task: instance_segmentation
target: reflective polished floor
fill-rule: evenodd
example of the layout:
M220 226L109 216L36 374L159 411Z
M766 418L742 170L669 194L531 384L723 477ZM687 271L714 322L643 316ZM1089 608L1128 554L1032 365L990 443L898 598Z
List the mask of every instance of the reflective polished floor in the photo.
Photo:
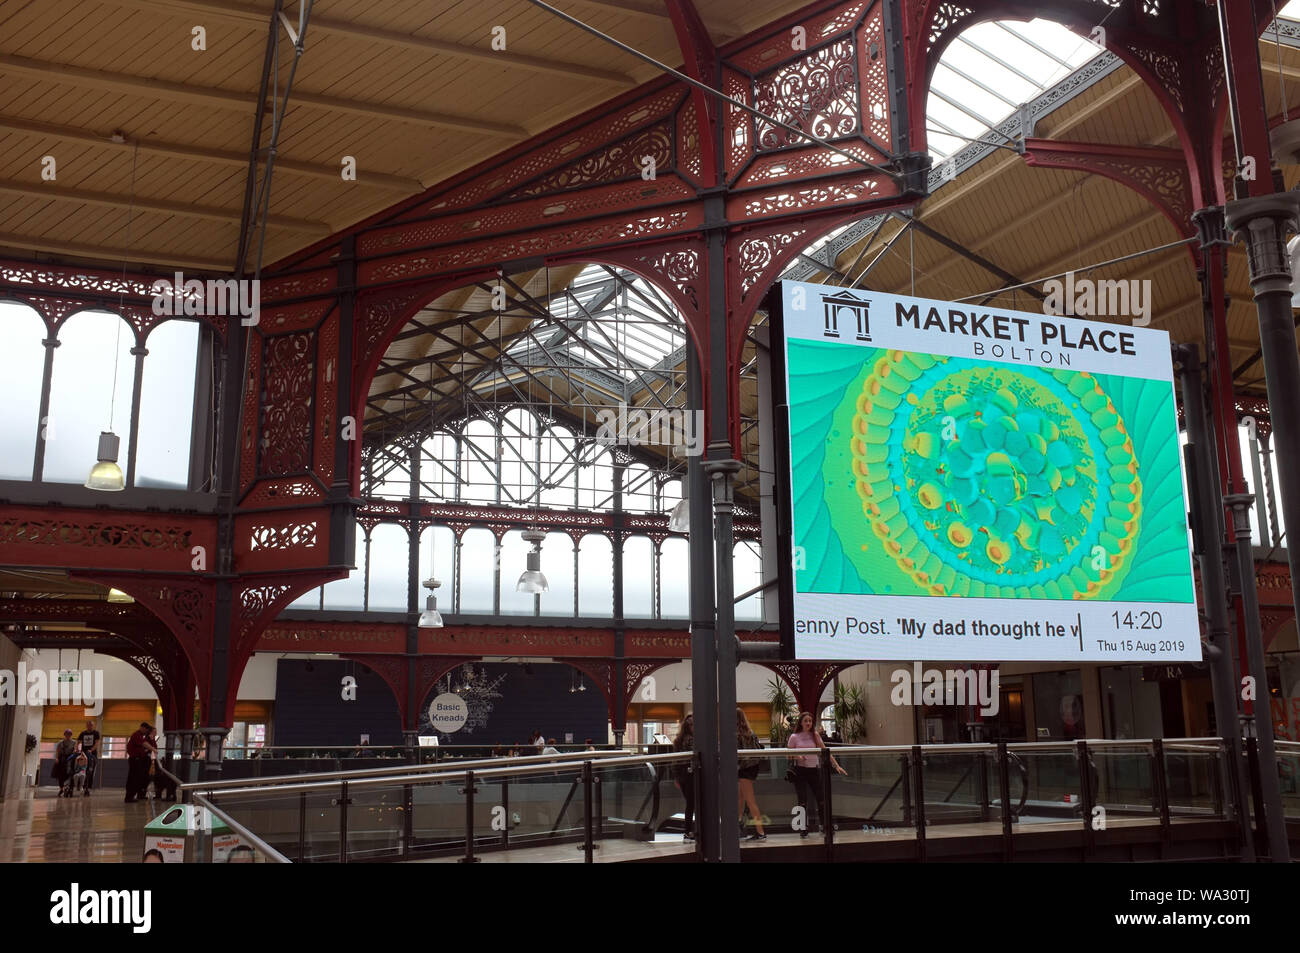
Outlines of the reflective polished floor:
M144 826L169 803L147 799L124 804L122 788L95 789L89 797L59 798L55 786L42 786L0 801L0 862L106 863L139 862L144 850Z

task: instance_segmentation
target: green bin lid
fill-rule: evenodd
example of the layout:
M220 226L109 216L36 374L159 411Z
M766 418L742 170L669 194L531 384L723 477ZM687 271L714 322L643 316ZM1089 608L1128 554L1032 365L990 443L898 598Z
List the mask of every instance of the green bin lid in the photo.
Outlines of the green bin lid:
M206 809L189 804L177 804L170 807L146 824L145 831L160 834L189 834L195 829L195 821L199 811L203 812L202 826L214 832L230 832L227 824Z

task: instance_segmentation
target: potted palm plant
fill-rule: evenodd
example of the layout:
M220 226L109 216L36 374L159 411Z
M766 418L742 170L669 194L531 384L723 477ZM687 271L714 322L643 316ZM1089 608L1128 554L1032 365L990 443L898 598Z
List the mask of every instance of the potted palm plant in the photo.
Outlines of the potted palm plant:
M771 716L770 721L770 741L775 746L783 745L793 729L792 721L797 715L795 700L783 682L771 677L767 684Z
M836 726L843 741L848 744L862 743L866 737L866 716L865 695L861 687L855 684L836 684L833 708Z

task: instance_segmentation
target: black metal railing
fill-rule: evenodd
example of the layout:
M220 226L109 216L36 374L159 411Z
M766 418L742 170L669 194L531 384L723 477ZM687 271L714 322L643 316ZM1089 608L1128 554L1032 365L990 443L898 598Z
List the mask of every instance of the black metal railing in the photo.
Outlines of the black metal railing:
M1100 832L1115 824L1151 825L1153 837L1168 843L1173 825L1189 819L1226 820L1233 817L1221 738L890 746L839 746L829 749L771 749L749 752L768 764L754 785L762 817L749 819L771 833L799 834L798 844L816 832L829 860L837 846L880 838L915 842L911 857L926 859L929 835L944 825L971 824L1001 835L1003 859L1012 860L1027 826L1081 830L1084 852L1095 850ZM491 852L569 847L590 862L615 842L656 838L689 854L695 845L668 836L686 805L672 778L680 764L694 763L691 753L645 754L605 751L510 759L490 759L182 785L182 794L219 812L230 826L255 834L258 853L300 861L390 861L445 856L473 863ZM784 775L794 757L817 757L820 796L798 806ZM1300 763L1300 745L1281 744L1279 758ZM1300 818L1300 797L1291 800Z

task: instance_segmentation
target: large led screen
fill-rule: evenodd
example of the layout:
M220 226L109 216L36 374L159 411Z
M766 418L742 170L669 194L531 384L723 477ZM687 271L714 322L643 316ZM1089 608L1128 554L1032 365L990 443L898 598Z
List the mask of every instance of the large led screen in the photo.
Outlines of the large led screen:
M789 482L781 504L788 507L793 567L793 639L796 657L809 659L1145 661L1198 660L1201 655L1168 334L1154 329L784 281L775 315L789 427Z

